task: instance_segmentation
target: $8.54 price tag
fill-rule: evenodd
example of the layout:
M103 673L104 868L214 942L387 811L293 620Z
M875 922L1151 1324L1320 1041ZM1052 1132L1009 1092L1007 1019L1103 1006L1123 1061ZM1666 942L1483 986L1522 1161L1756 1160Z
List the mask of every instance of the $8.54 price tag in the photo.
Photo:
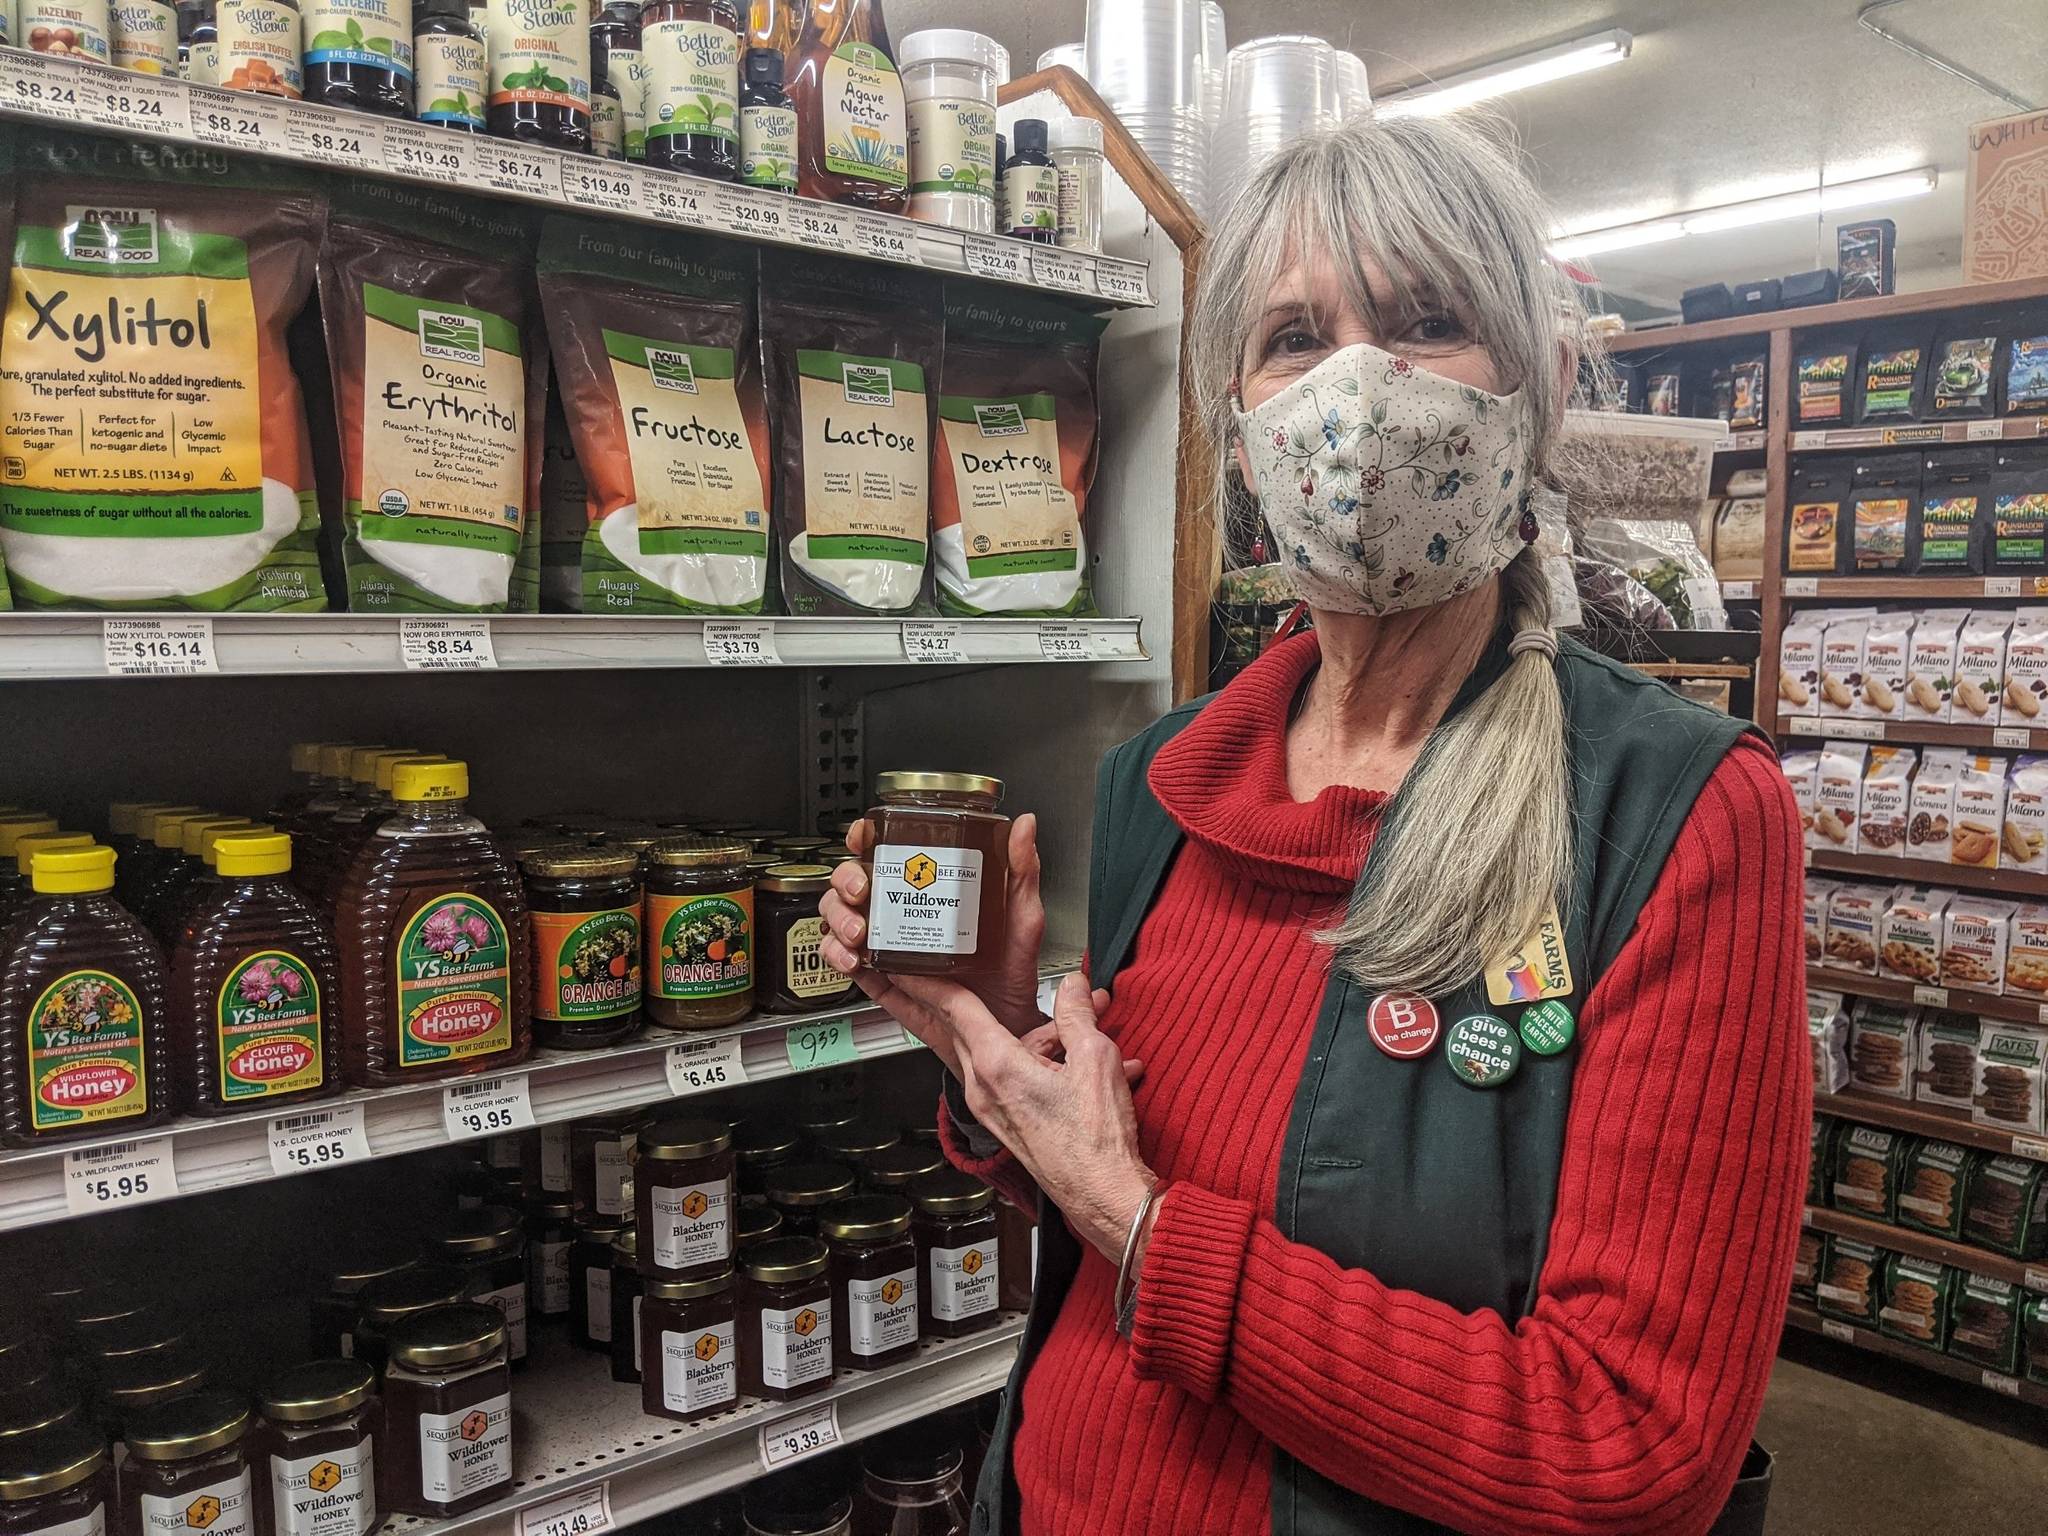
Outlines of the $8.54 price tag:
M179 1189L171 1143L165 1137L73 1151L66 1155L64 1165L66 1205L71 1214L77 1215L154 1202L178 1195Z
M572 1490L522 1509L519 1513L517 1536L593 1536L615 1529L607 1482L600 1482L594 1486Z
M496 662L488 619L435 619L402 617L399 626L401 657L406 670L495 670Z
M135 619L109 617L102 622L103 660L107 673L118 676L159 676L219 672L211 618Z
M269 1123L269 1154L273 1174L280 1177L367 1160L370 1155L364 1124L364 1107L358 1103L274 1117Z
M450 1141L505 1134L534 1127L535 1123L525 1074L450 1084L444 1091L444 1127Z
M671 1047L665 1056L664 1067L671 1094L677 1096L723 1088L747 1081L742 1052L742 1037L728 1037L690 1041Z
M764 1470L772 1471L836 1447L841 1441L836 1400L803 1412L787 1416L764 1425L760 1432L760 1461Z

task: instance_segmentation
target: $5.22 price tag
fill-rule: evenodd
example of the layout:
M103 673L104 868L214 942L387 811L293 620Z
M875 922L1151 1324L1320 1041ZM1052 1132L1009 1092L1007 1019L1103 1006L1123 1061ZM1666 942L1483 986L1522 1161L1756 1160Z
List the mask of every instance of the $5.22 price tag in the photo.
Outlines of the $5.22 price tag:
M399 628L401 658L406 670L491 670L497 667L488 619L451 619L401 618Z
M364 1124L364 1107L359 1103L274 1117L269 1126L269 1154L273 1174L280 1177L368 1160L370 1154Z
M748 1081L743 1061L741 1036L691 1041L671 1047L665 1056L665 1071L671 1095L679 1096L722 1088Z
M73 1151L66 1155L64 1165L66 1205L71 1214L79 1215L154 1202L176 1196L179 1190L171 1144L165 1137Z
M841 1441L836 1400L803 1412L784 1417L763 1426L760 1432L760 1462L765 1471L773 1471L836 1447Z
M498 1135L534 1127L535 1123L525 1074L450 1084L444 1091L444 1126L450 1141Z
M573 1490L522 1509L519 1513L517 1536L594 1536L615 1528L607 1481L594 1486Z

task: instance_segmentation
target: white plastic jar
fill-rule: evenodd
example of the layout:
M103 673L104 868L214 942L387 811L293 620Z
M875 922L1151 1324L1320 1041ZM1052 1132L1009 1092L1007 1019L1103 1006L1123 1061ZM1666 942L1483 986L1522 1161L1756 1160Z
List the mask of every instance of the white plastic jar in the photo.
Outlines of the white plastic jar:
M984 234L994 233L997 225L995 137L998 81L1007 67L1007 52L990 38L968 30L943 28L910 33L899 44L898 59L907 107L911 194L908 213L917 220Z
M1104 135L1102 123L1092 118L1070 117L1048 122L1047 152L1058 172L1057 246L1064 248L1100 253L1104 207Z

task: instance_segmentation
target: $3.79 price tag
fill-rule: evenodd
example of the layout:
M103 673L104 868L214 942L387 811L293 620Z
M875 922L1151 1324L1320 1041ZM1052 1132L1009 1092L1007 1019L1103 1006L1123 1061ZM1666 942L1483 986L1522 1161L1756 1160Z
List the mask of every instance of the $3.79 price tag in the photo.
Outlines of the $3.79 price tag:
M171 1144L165 1137L67 1152L64 1165L66 1205L71 1214L78 1215L143 1204L177 1196L179 1189Z
M665 1056L665 1072L671 1094L679 1096L726 1087L748 1081L743 1061L741 1036L690 1041L671 1047Z
M710 664L723 666L776 665L779 661L774 623L765 621L706 621L703 632L703 645Z
M772 1471L836 1447L841 1441L836 1400L806 1411L781 1418L763 1426L760 1432L760 1462L765 1471Z
M370 1155L364 1124L364 1107L358 1103L273 1117L269 1126L269 1154L273 1174L280 1177L367 1160Z
M594 1536L615 1528L607 1481L592 1486L573 1490L524 1508L519 1513L517 1536Z
M444 1091L444 1123L447 1136L452 1141L504 1134L533 1127L535 1123L525 1074L449 1084Z

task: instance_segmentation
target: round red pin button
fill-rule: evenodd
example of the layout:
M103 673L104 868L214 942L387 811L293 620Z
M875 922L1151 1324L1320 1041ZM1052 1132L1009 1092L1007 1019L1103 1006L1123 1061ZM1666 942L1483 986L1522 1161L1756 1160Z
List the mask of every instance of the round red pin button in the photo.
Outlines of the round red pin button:
M1442 1029L1438 1010L1430 1000L1412 992L1397 991L1377 995L1370 1003L1366 1018L1368 1030L1375 1045L1387 1055L1400 1059L1413 1059L1427 1054L1435 1047Z

